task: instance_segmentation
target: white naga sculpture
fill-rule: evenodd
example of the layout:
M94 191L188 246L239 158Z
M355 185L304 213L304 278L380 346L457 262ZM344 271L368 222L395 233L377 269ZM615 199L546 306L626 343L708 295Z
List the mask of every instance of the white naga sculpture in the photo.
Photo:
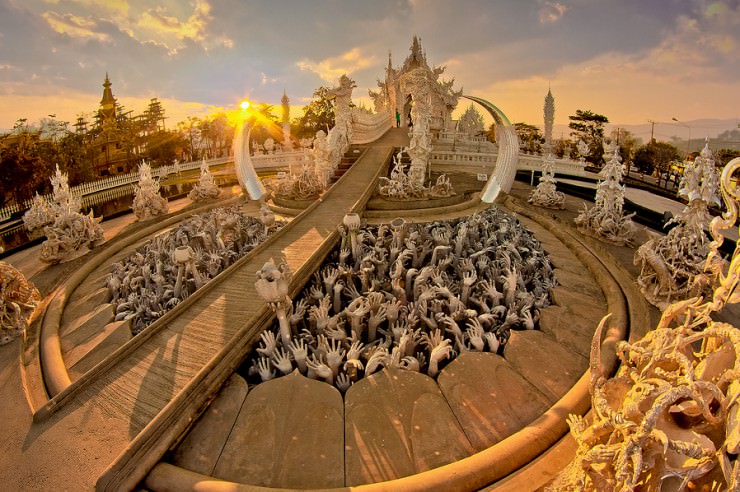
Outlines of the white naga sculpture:
M116 320L131 320L132 331L135 335L191 295L200 287L245 255L281 227L283 223L263 216L260 220L246 215L239 207L218 208L204 214L190 217L174 229L155 237L122 261L115 263L106 281L114 307Z
M143 161L139 168L139 182L134 188L134 197L132 207L134 213L139 220L145 220L168 213L168 204L166 199L159 194L159 190L160 186L159 181L152 177L151 168L149 163Z
M27 327L28 319L38 303L41 299L39 292L25 277L21 272L4 261L0 261L0 346L8 343L24 332ZM4 249L0 247L0 254Z
M740 377L740 332L737 326L712 320L712 314L721 311L727 304L740 304L740 248L736 247L726 272L718 270L713 295L705 301L697 297L672 304L665 310L657 327L640 340L618 344L616 352L622 364L616 375L610 378L600 370L600 341L606 318L601 323L594 336L591 358L592 423L576 415L570 415L569 424L578 446L575 458L551 487L552 491L717 490L740 490ZM740 169L740 159L733 159L723 171L721 183L728 212L712 220L711 231L714 238L706 262L710 269L714 267L723 238L719 230L735 227L740 199L740 191L731 187L732 174Z
M288 295L290 282L292 277L292 273L287 263L281 263L279 268L275 266L274 262L270 259L257 273L257 280L255 283L255 287L260 296L269 304L271 308L277 315L281 340L284 346L288 346L290 343L291 333L287 318L287 313L292 310L292 301Z
M398 217L388 225L362 227L358 214L346 214L340 229L342 241L292 305L288 296L286 270L269 263L259 272L258 290L278 314L278 322L261 334L261 344L251 356L250 381L256 383L298 370L307 377L324 380L344 391L354 382L387 367L423 372L434 378L456 354L468 351L498 351L508 342L510 329L534 329L539 318L539 310L549 304L549 288L554 285L552 268L546 255L532 234L521 226L514 217L494 207L471 217L452 221L410 224Z
M637 249L634 258L634 263L642 268L637 281L647 300L662 309L675 299L682 299L711 293L711 284L705 269L705 260L709 252L709 242L704 231L709 225L711 218L707 207L713 204L720 205L718 191L719 179L708 143L694 162L686 165L679 190L679 195L686 197L689 203L678 215L670 220L666 225L676 224L666 235L661 237L656 235ZM722 264L713 265L713 271Z
M200 175L199 180L187 196L194 202L201 202L217 198L220 193L218 186L216 185L212 174L210 173L208 165L205 159L203 159L200 168Z
M544 144L545 157L543 161L542 172L538 186L533 190L528 199L529 203L546 208L557 209L565 209L565 197L564 193L556 191L556 182L553 169L554 158L551 152L552 146L551 140L554 121L554 111L555 113L554 98L549 89L545 100L544 111L545 133L545 146Z
M615 149L600 174L602 180L598 182L594 206L590 208L586 206L575 219L575 223L582 232L592 235L602 240L619 245L630 245L634 239L635 232L635 226L631 219L634 214L625 215L623 211L625 187L621 182L623 171L618 149Z
M325 189L328 184L334 171L333 165L330 161L330 156L329 145L326 134L323 130L318 130L313 141L313 148L310 155L313 160L315 172Z
M556 181L553 170L554 158L551 152L547 152L542 164L542 176L540 177L538 186L532 191L527 202L537 206L553 209L565 209L565 194L556 190Z
M408 150L403 147L393 158L393 166L390 172L390 178L382 177L379 178L378 190L381 196L395 200L416 200L428 198L438 198L451 196L455 195L453 187L449 178L445 174L441 174L434 185L425 186L423 179L421 183L411 177L411 173L405 170L406 166L403 162L402 154Z
M423 185L426 177L430 157L433 149L430 129L431 111L431 95L429 91L429 82L427 78L427 72L420 68L412 70L407 76L408 80L405 85L410 88L413 100L411 115L413 125L409 135L410 143L406 151L411 159L409 178L417 185Z
M37 195L30 210L24 215L24 224L31 230L42 226L47 239L42 245L40 255L41 260L48 263L55 263L72 260L86 253L92 247L98 246L104 242L103 231L99 223L103 218L94 218L91 211L88 215L84 215L79 212L81 208L81 198L70 190L67 175L62 173L57 165L55 174L51 179L53 190L51 203L46 203L44 199Z
M352 92L356 85L354 81L345 75L341 75L339 82L339 86L331 89L328 92L329 97L333 97L334 102L335 125L329 132L328 137L329 161L333 170L337 169L345 152L349 149L352 136L352 121L351 100Z
M458 126L457 128L458 132L469 138L470 137L478 136L485 131L485 127L483 117L476 109L472 102L469 107L463 112L458 121Z

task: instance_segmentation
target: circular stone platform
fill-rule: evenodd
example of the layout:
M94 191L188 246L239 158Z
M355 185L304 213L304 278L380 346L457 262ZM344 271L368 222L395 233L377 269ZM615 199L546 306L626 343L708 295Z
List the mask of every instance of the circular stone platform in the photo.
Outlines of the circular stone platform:
M604 341L603 362L608 371L614 368L613 345L627 336L629 326L645 319L647 306L635 292L626 274L610 255L566 226L537 213L530 213L512 200L505 206L532 217L519 219L533 231L551 257L559 284L552 292L553 304L542 311L539 331L513 331L502 356L490 353L464 353L442 370L436 381L420 373L386 369L354 384L344 397L334 388L297 374L262 383L249 392L246 382L235 374L178 447L150 473L144 485L152 491L189 490L207 483L246 490L286 488L401 490L473 490L490 484L527 465L544 451L546 459L563 462L564 456L556 451L568 429L564 417L569 413L583 414L589 409L588 360L594 330L607 311L612 313Z
M560 286L552 291L554 304L543 310L539 330L514 332L502 356L488 353L465 353L445 368L436 381L422 374L387 369L355 384L344 397L334 388L296 374L263 384L250 392L241 378L234 375L175 450L151 470L144 485L150 490L187 490L204 481L229 481L251 491L254 487L339 488L347 486L385 490L473 490L496 482L508 474L531 477L530 467L553 468L548 462L562 463L565 456L557 450L568 447L567 428L564 418L570 412L582 414L588 410L587 371L591 338L600 318L609 311L613 314L604 340L603 363L610 369L615 362L608 349L629 333L630 326L648 326L645 303L631 284L631 278L599 244L582 237L571 227L509 199L505 204L535 234L551 257ZM92 338L63 337L59 344L42 344L41 358L50 356L70 378L76 378L128 342L105 308L106 294L99 288L111 256L85 266L61 288L62 296L53 298L46 316L51 323L57 318L61 334L86 333L108 340L94 359L86 350ZM418 221L442 220L471 213L485 206L479 203L421 212ZM131 251L142 239L137 235L122 242L115 255ZM52 388L48 370L45 385Z

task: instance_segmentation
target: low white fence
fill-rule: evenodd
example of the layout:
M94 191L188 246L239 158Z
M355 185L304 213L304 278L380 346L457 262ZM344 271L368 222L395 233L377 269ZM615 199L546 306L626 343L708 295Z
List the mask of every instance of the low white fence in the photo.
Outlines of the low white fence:
M82 206L87 208L132 193L134 184L138 183L139 175L138 171L81 184L70 188L72 192L81 196ZM498 154L494 152L478 152L468 146L484 145L486 150L492 149L484 143L475 141L455 150L433 150L429 164L449 169L454 166L475 172L492 172ZM297 172L307 161L303 150L252 155L252 161L256 170L279 169L291 169ZM365 123L353 122L353 143L359 143L365 139L376 140L390 127L390 121L387 115L372 115L360 112ZM199 168L202 161L193 161L185 163L162 166L152 169L152 176L162 179L181 171L186 171ZM557 173L579 176L584 176L584 163L568 159L555 159L553 170ZM33 200L27 200L20 204L12 204L0 209L0 223L8 220L15 214L29 210ZM542 156L520 154L517 169L539 171L542 167ZM232 156L207 160L209 166L220 165L233 162ZM51 200L51 195L44 195L45 200ZM359 140L354 137L360 128ZM375 123L370 122L375 117Z
M585 162L582 162L569 159L554 159L553 170L556 173L577 176L586 176L585 169ZM542 171L543 156L524 154L520 153L519 158L518 170Z
M82 197L82 206L86 207L125 195L131 192L133 185L139 182L139 172L134 172L113 176L70 187L71 192ZM152 176L161 179L178 172L191 170L199 168L202 161L193 161L185 163L161 166L152 169ZM31 206L33 200L29 199L21 203L14 203L0 209L0 222L6 221L14 214L28 210ZM230 161L231 157L210 159L206 163L210 166L224 164ZM41 196L48 201L52 200L51 194ZM102 198L102 196L110 196L107 200ZM92 198L100 194L101 198Z

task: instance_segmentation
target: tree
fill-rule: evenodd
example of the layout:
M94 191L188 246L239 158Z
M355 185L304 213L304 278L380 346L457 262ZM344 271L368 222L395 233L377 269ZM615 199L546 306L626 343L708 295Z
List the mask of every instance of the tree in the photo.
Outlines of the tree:
M732 149L727 148L723 148L715 152L714 154L716 165L723 166L733 159L740 156L740 151Z
M656 169L661 173L668 170L672 161L679 160L681 155L679 150L672 144L665 142L652 142L648 144L640 146L636 151L634 157L634 163L644 174L651 174Z
M612 141L617 142L619 146L619 151L622 158L629 171L630 162L634 159L634 154L640 142L630 131L620 128L614 128L611 133L611 137Z
M486 132L487 137L489 141L495 143L496 141L496 128L497 124L494 122L489 126L487 131Z
M545 141L544 137L538 127L521 122L514 124L515 129L519 140L520 148L522 151L530 153L541 153L542 149L542 145Z
M329 96L330 87L321 86L314 91L312 102L303 108L304 114L296 120L295 127L291 129L291 133L298 138L313 138L318 130L322 130L326 132L335 125L334 107Z
M40 131L28 125L26 118L17 120L10 134L3 135L0 139L0 201L2 205L12 202L20 203L24 200L31 198L35 192L45 193L51 189L48 179L51 173L51 165L48 159L42 158L42 150L39 145Z
M609 122L608 118L603 115L595 113L589 110L582 110L578 109L575 115L568 116L570 120L569 127L572 130L571 135L577 140L583 140L589 147L590 151L587 160L596 165L602 165L604 162L603 157L604 151L603 147L604 133L604 125Z
M261 104L253 109L250 121L252 128L250 140L256 144L262 145L269 137L276 141L282 141L282 130L277 124L278 119L273 113L273 106L268 104Z
M574 158L573 152L575 151L573 143L570 139L559 138L561 139L554 139L552 144L553 148L552 152L556 157L561 158Z

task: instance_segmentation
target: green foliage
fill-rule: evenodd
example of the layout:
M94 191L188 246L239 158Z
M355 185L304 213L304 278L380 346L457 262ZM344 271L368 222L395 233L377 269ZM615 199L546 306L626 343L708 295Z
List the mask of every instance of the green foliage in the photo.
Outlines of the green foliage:
M582 110L578 109L575 115L568 116L570 120L569 127L572 130L571 135L577 140L583 140L589 147L590 151L586 159L596 165L601 165L604 163L603 156L604 150L603 146L604 136L604 125L609 122L608 118L603 115L595 113L589 110Z
M496 123L494 122L489 126L487 132L486 130L486 135L489 141L495 143L496 141Z
M724 148L715 152L714 155L717 166L723 166L733 159L740 156L740 151L733 149Z
M569 139L559 138L561 139L554 139L552 143L552 151L555 156L559 158L576 158L577 151L574 148L574 143Z
M313 138L318 130L322 130L327 133L335 124L334 108L329 95L330 87L321 86L314 91L312 102L303 108L304 114L298 119L291 131L298 138Z
M161 130L148 135L145 158L149 160L154 167L173 164L174 160L180 157L185 144L185 139L179 132Z
M652 174L655 169L661 172L668 170L672 161L679 160L681 155L680 151L672 144L664 142L652 142L638 147L634 155L634 165L638 167L640 171L646 174Z
M272 138L276 142L280 142L283 140L282 133L282 129L277 123L278 119L273 113L273 106L268 104L261 104L252 110L253 115L249 121L252 126L250 138L252 143L262 145L268 138Z
M31 128L26 124L26 120L22 119L17 122L11 134L0 137L0 206L14 201L18 203L30 198L37 192L43 193L51 190L48 178L51 174L51 167L49 159L50 150L41 145L39 139L40 132Z
M521 122L514 124L515 129L519 140L520 148L522 151L530 153L541 153L542 149L542 145L545 141L544 137L538 127Z

